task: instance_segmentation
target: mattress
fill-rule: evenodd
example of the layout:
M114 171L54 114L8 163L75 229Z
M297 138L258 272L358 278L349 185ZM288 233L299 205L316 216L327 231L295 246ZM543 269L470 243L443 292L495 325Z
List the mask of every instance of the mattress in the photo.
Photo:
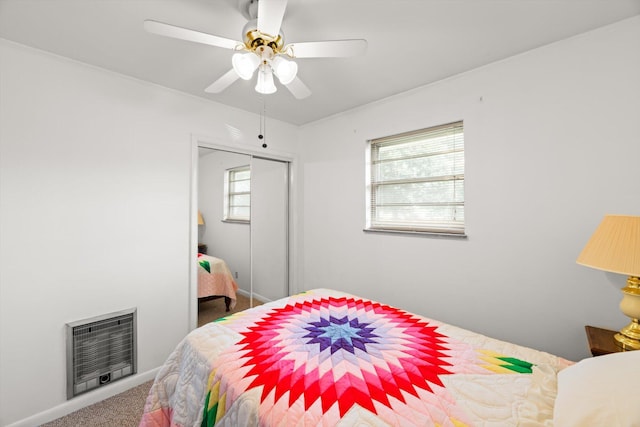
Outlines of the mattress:
M572 363L554 355L485 336L374 301L331 289L315 289L235 314L195 329L180 343L159 372L150 391L140 426L416 426L420 425L467 426L552 425L557 373Z

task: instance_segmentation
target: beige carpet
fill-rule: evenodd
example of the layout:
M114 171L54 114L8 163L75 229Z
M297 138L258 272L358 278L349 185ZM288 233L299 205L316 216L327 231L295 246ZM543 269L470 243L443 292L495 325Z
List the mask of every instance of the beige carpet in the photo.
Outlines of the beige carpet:
M111 427L134 427L138 426L143 410L147 395L152 385L152 380L112 397L72 413L66 416L42 425L42 427L68 427L72 426Z
M246 309L250 307L250 302L249 297L237 294L237 299L236 306L228 312L226 312L226 307L224 302L224 298L220 298L213 300L206 301L198 303L199 310L198 319L198 327L215 320ZM261 305L262 302L254 298L253 302L253 306Z
M42 427L68 427L72 426L95 427L137 427L143 411L147 395L153 382L149 381L122 393L72 413L66 416L42 425ZM243 310L249 308L249 298L238 294L236 307L227 313L223 298L199 303L198 326ZM262 303L254 299L254 306Z

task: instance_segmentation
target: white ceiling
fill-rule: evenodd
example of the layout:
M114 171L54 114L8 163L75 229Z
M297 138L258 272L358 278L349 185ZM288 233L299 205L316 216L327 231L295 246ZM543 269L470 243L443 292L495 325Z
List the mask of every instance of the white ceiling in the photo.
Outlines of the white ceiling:
M636 15L640 14L640 0L289 0L282 27L287 42L364 38L368 41L367 53L361 57L300 59L298 76L312 91L311 97L299 101L277 82L278 90L275 94L262 96L254 91L255 82L239 80L221 94L207 94L203 90L230 68L233 51L149 34L143 30L143 21L148 18L241 41L241 30L247 20L240 11L239 0L0 0L0 37L160 85L256 113L263 111L263 98L267 116L300 125L460 73L565 38Z

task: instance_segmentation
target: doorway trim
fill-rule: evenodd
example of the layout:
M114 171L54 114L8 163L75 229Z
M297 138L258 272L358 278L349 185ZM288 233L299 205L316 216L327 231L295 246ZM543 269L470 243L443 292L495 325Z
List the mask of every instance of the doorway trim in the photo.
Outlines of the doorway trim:
M288 244L288 274L289 294L298 293L296 267L298 259L296 241L298 220L297 215L297 191L296 187L297 177L297 155L293 153L285 153L272 150L266 151L261 151L249 146L237 145L228 145L225 141L215 138L192 134L191 139L191 155L190 214L189 228L190 232L189 245L189 300L188 304L189 310L189 331L197 328L198 318L197 281L197 256L198 234L198 179L199 147L207 148L231 152L269 160L289 162L288 199L288 230L287 234Z

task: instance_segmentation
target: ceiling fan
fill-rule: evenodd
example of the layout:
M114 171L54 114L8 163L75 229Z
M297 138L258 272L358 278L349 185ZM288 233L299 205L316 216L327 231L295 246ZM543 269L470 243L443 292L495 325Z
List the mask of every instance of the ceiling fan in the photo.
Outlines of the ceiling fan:
M355 39L307 42L285 44L281 26L288 0L239 0L241 9L249 20L243 30L243 42L168 24L152 20L144 20L144 27L148 32L160 35L224 48L236 51L232 58L232 68L204 90L209 93L220 93L239 78L250 80L258 69L257 80L255 90L262 94L274 93L277 89L274 83L273 75L298 99L303 99L311 95L311 91L297 76L298 64L293 60L297 58L348 57L363 54L367 47L367 41L363 39Z

